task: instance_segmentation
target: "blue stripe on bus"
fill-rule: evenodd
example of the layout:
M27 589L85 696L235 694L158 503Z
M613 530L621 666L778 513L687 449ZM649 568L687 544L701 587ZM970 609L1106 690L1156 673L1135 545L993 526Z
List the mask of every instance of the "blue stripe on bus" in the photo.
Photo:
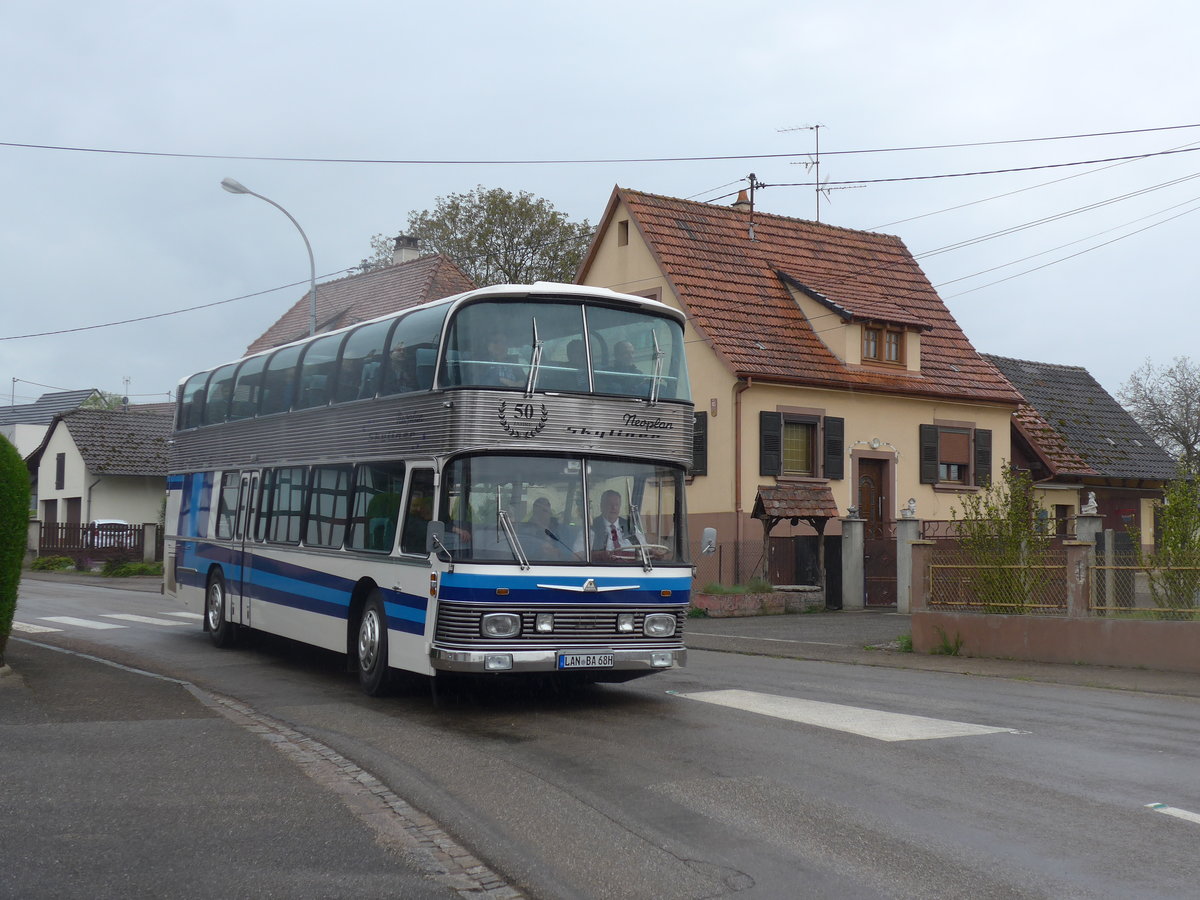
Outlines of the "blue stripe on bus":
M676 605L690 602L690 577L643 578L641 572L623 576L615 574L594 577L598 592L548 590L537 585L561 585L578 589L587 579L583 576L557 576L517 575L501 572L488 573L448 573L442 577L438 595L443 599L462 602L493 603L497 602L531 604L558 603L614 604L651 603ZM637 590L602 590L607 587L623 587L637 585ZM509 593L500 597L496 594L497 588L507 588ZM672 592L670 597L660 596L663 590Z
M206 543L180 542L183 565L198 570L179 581L204 589L211 564L218 564L228 582L241 583L244 594L254 599L280 606L312 612L344 621L348 619L350 597L355 585L355 580L250 553L241 554L229 547ZM428 611L428 598L381 587L389 629L419 635L424 634ZM242 555L247 564L239 567L233 560Z

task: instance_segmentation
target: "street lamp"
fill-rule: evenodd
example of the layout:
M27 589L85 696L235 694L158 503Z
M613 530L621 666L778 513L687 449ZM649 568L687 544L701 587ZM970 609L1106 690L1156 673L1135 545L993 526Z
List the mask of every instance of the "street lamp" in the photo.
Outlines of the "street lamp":
M247 194L258 198L270 204L285 214L301 234L308 254L310 265L310 335L315 335L317 326L317 300L315 274L315 263L311 245L304 231L298 222L289 212L276 202L262 195L250 190L236 180L227 177L221 181L221 187L228 192L235 194Z

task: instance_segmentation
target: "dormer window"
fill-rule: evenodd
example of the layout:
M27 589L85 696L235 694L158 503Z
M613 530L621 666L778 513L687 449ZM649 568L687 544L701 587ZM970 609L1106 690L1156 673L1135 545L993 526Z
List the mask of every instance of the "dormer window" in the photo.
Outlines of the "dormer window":
M878 326L864 326L862 330L862 361L869 362L901 365L905 363L904 342L905 334L903 330Z

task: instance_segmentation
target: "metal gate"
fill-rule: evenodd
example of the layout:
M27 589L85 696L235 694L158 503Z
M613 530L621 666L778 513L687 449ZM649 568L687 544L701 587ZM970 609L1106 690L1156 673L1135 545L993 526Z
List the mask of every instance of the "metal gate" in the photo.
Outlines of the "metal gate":
M897 602L897 545L895 523L881 522L867 525L864 536L864 557L865 603L867 607L895 606Z

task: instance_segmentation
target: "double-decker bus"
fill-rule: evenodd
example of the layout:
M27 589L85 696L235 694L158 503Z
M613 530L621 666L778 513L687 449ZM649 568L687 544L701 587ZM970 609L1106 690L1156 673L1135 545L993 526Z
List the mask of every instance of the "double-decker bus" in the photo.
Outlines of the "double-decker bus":
M164 591L203 616L203 627L217 646L230 646L244 629L260 630L346 654L367 694L383 693L393 668L438 678L442 673L555 673L550 677L617 682L686 664L683 637L691 575L683 482L692 451L692 410L679 312L655 300L573 285L541 283L480 289L288 344L195 374L181 382L170 458Z

